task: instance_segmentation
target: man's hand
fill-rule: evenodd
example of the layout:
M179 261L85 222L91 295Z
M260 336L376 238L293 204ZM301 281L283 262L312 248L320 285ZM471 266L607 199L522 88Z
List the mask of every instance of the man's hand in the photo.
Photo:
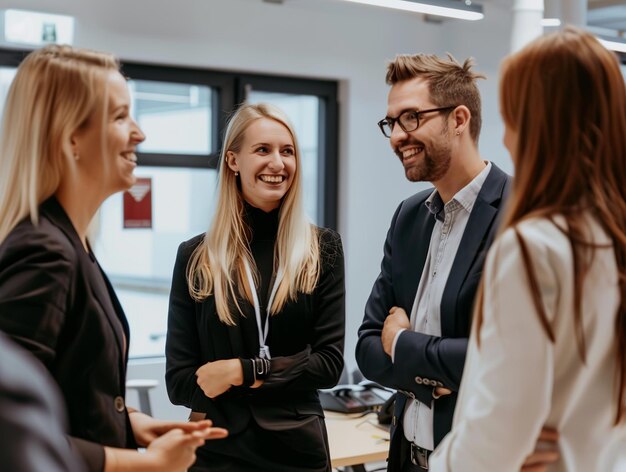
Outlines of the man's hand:
M547 471L547 467L557 461L560 457L558 450L558 443L559 435L558 431L544 427L541 432L536 444L534 452L526 458L526 460L521 469L522 472L543 472Z
M233 386L241 385L243 381L243 373L241 364L239 359L229 359L225 360L220 360L212 362L208 362L199 368L196 372L196 380L198 385L203 391L208 398L215 398L228 390Z
M410 321L404 309L395 306L390 309L389 314L386 318L384 324L381 336L381 339L384 351L391 357L392 353L392 347L393 341L398 331L402 329L411 329Z
M436 387L434 390L432 395L434 399L438 399L443 396L449 395L453 392L451 390L444 387Z

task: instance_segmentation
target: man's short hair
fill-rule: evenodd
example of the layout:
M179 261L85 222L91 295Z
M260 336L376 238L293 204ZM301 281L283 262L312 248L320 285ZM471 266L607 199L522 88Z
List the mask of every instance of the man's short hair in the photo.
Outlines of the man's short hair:
M412 55L398 55L387 66L386 82L390 85L416 78L421 78L427 81L431 100L436 107L465 105L471 113L470 134L476 144L478 140L482 123L481 114L481 98L475 79L486 79L484 75L471 71L474 64L473 58L469 58L461 65L449 52L446 58L441 58L435 55L420 54Z

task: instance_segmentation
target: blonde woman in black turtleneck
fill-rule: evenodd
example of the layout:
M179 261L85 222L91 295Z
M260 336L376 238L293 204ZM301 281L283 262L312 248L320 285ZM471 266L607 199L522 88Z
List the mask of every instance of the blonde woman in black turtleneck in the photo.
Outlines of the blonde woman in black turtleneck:
M332 387L337 383L343 368L344 324L344 278L343 253L339 234L312 225L305 216L302 203L301 164L295 133L284 112L268 104L249 105L245 104L232 116L227 129L221 158L216 212L208 232L181 244L175 264L170 301L166 354L167 358L166 383L171 402L190 407L192 419L212 418L214 424L229 429L229 437L198 448L194 471L326 472L331 470L326 431L317 389Z

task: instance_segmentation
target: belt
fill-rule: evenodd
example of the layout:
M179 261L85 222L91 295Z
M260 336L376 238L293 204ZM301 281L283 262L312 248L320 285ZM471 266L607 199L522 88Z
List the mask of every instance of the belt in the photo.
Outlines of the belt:
M428 460L431 453L429 450L422 448L418 446L413 443L410 443L410 457L411 463L418 466L424 470L428 470L429 468Z

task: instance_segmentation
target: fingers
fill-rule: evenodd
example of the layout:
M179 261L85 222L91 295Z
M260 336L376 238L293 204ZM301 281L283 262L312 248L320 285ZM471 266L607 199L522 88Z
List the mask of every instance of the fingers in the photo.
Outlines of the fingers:
M204 440L220 439L224 438L228 436L228 431L223 428L218 428L212 427L210 428L206 428L202 430L192 432L192 435L202 438Z
M446 395L450 395L452 392L452 391L444 387L436 387L435 390L435 395L439 396L438 397Z
M557 451L547 450L542 451L536 451L531 454L526 460L524 465L533 465L549 463L555 462L559 459L560 455Z
M196 429L200 430L201 429L209 428L214 425L213 424L212 420L208 419L206 419L202 420L193 422L197 427Z
M191 432L205 429L210 428L213 424L211 420L205 419L207 420L184 422L172 422L165 425L168 429L178 428L186 432Z
M526 465L522 466L521 472L547 472L547 466L545 465L535 465L525 466Z
M558 460L559 460L560 456L558 452L551 450L547 450L543 451L536 451L527 458L521 469L522 472L547 472L547 467Z
M201 446L204 442L204 434L195 434L200 433L199 431L187 432L184 431L180 428L173 428L163 435L161 439L171 444L175 444L181 447L190 446L195 448Z
M543 441L553 442L557 442L559 438L559 434L557 430L550 428L544 427L541 431L538 440Z

